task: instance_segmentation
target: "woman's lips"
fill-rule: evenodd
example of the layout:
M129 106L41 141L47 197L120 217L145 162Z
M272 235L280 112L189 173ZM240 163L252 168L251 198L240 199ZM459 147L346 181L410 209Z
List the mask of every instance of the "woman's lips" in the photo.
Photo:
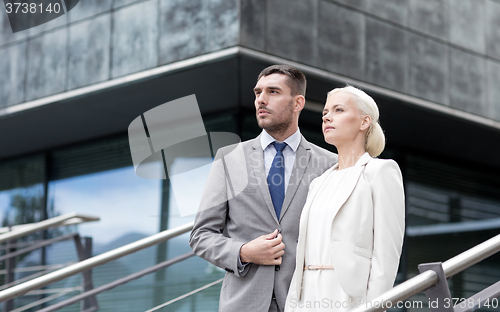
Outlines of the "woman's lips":
M324 128L324 132L327 132L329 130L333 130L336 128L329 126L328 126Z

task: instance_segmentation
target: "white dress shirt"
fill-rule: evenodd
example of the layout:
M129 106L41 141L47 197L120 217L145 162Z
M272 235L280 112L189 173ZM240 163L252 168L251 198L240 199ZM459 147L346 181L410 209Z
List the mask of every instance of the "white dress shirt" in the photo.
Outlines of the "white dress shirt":
M282 142L276 140L263 129L260 139L261 146L264 152L264 163L267 177L274 158L277 153L275 147L271 143L275 142L283 143L283 142L287 144L283 151L284 160L285 164L285 194L286 192L294 165L297 151L301 138L301 134L298 128L297 131Z

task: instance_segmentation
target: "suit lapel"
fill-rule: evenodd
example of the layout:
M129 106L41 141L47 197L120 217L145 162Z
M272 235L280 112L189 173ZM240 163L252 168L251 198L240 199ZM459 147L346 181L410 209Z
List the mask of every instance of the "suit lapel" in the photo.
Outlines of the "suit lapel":
M307 167L310 160L310 151L309 143L301 136L301 141L298 147L294 164L286 192L283 204L280 215L280 221L283 216L288 208L298 188L301 183L302 179Z
M257 180L262 182L258 183L260 191L268 209L275 221L279 224L272 202L268 186L264 163L264 158L263 151L260 145L260 135L253 141L252 146L251 154L250 156L253 174L253 175Z
M345 178L344 183L342 183L341 188L334 194L336 194L335 198L332 198L332 220L334 219L340 209L344 204L350 196L358 182L359 179L364 169L366 164L371 158L368 153L365 153L350 170ZM337 164L332 168L337 168L339 164Z

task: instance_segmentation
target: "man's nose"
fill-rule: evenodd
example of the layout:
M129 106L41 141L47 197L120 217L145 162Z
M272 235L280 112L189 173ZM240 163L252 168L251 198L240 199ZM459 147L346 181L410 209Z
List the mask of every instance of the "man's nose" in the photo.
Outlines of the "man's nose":
M260 93L257 97L257 102L258 104L262 104L267 105L267 97L266 97L264 92Z

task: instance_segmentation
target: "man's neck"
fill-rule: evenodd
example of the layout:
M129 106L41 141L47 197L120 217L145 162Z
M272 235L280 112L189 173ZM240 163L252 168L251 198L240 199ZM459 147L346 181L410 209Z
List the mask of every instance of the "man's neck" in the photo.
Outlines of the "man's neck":
M296 129L290 128L285 131L279 132L270 132L267 130L265 130L268 134L276 140L282 142L284 141L292 135L298 130L298 126L294 128Z

